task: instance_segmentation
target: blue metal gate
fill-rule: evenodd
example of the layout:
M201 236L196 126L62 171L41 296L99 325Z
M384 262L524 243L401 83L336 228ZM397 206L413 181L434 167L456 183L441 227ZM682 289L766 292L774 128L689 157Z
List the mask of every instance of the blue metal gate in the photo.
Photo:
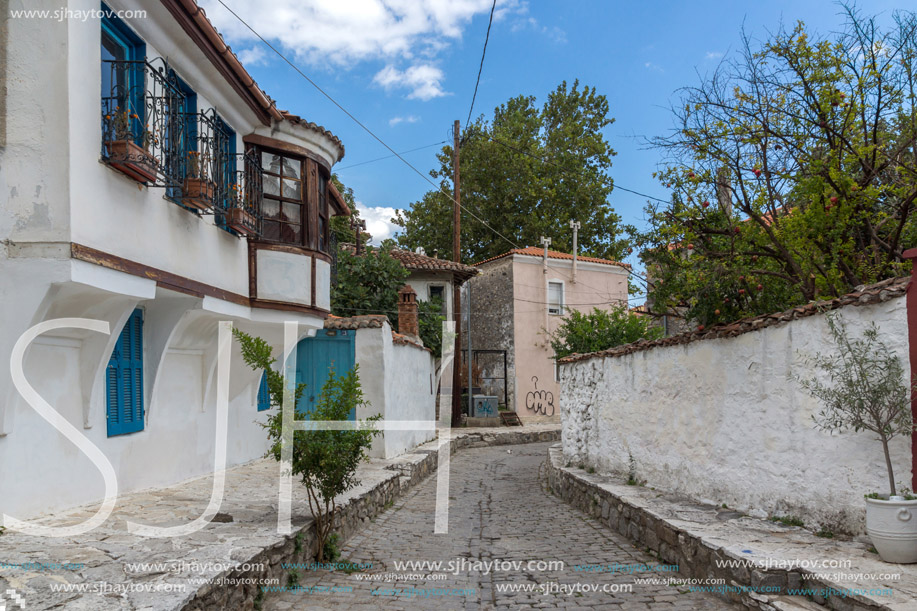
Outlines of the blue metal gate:
M297 383L303 383L307 385L304 393L297 405L297 411L300 417L308 417L317 404L322 388L328 379L331 371L341 376L354 367L355 361L355 330L345 330L321 329L317 332L315 337L305 338L297 344ZM355 420L355 413L351 412L348 419Z

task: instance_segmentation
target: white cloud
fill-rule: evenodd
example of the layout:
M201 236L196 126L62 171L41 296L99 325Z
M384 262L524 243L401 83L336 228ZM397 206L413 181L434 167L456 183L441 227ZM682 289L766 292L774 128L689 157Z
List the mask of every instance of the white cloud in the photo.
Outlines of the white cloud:
M723 53L721 52L709 51L705 54L705 59L709 60L713 60L718 59L723 57Z
M419 99L425 101L448 94L442 87L442 81L444 77L442 70L430 64L421 64L412 66L402 71L390 64L378 72L372 81L387 90L398 89L409 89L408 99Z
M372 236L372 243L378 245L382 240L393 237L400 228L390 222L396 213L393 207L378 206L376 207L366 206L361 202L357 201L356 206L359 211L360 217L366 221L366 229Z
M414 115L408 115L406 116L398 116L394 117L389 120L389 126L393 127L401 123L410 123L408 124L419 122L420 118Z
M244 49L238 52L237 56L239 60L244 66L249 67L256 65L267 63L267 53L263 47L256 46L248 49Z
M267 3L232 0L227 4L258 33L298 59L314 66L349 68L366 61L383 61L390 64L383 72L390 69L407 78L411 92L408 97L426 100L446 94L442 88L443 73L432 65L440 53L462 37L463 31L475 16L487 16L493 0L277 0ZM201 5L215 25L232 44L248 45L258 42L257 37L216 0L200 0ZM527 10L525 0L501 0L494 16L495 21ZM396 61L409 67L398 70L390 65Z
M658 65L652 62L645 62L644 66L647 69L655 72L664 73L664 70Z

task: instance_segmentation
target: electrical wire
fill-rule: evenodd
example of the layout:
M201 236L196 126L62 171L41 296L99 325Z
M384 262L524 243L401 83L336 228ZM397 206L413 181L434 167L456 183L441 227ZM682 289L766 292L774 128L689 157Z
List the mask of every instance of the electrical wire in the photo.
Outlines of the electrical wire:
M470 123L470 119L472 114L484 63L485 56L493 19L496 4L496 0L494 0L491 8L490 15L481 58L479 69L477 76L474 92L466 121L466 126Z
M396 155L388 155L374 159L345 166L333 168L335 172L352 168L376 162L387 159L393 158ZM400 152L402 155L421 150L435 146L446 144L446 140L433 143L412 149Z
M441 185L437 185L426 175L405 159L329 94L261 35L222 0L217 1L272 51L301 76L348 117L385 148L419 176L429 183L437 190L443 193L470 216L481 223L515 248L519 248L518 244L495 229L483 219L472 212L468 208L457 201L455 197L444 190Z
M391 153L390 157L395 157L436 189L448 197L471 217L481 223L502 239L517 249L521 248L518 244L498 231L482 218L474 213L466 206L457 201L453 194L446 192L441 185L437 185L426 175L409 162L358 119L341 104L321 87L234 11L222 0L217 1L256 37L319 92L331 102L349 118ZM488 135L488 138L505 147L566 171L552 162L531 153L516 148ZM669 202L617 185L612 186L628 192L664 203ZM635 274L631 270L631 274L647 283L646 279ZM487 38L485 40L485 51L490 28L489 22ZM482 53L481 68L483 65L484 53ZM491 12L491 23L495 3ZM474 97L471 104L473 109Z

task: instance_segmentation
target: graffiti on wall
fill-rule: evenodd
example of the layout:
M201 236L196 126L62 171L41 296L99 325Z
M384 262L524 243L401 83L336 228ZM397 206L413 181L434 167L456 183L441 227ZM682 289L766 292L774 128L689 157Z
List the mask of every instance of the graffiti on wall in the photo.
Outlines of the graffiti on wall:
M532 379L535 389L527 393L525 403L526 408L544 416L553 416L555 411L554 404L554 398L553 393L545 390L537 390L537 384L538 380L537 376L533 376Z

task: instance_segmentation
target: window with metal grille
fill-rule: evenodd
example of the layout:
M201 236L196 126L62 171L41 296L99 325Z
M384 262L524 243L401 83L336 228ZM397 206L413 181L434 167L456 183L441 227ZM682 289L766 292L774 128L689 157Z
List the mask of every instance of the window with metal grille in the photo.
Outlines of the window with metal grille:
M564 287L562 282L548 282L548 313L554 315L559 315L563 314L564 302Z
M106 371L107 425L108 437L138 432L144 430L143 379L143 311L136 308L124 326L117 340Z

